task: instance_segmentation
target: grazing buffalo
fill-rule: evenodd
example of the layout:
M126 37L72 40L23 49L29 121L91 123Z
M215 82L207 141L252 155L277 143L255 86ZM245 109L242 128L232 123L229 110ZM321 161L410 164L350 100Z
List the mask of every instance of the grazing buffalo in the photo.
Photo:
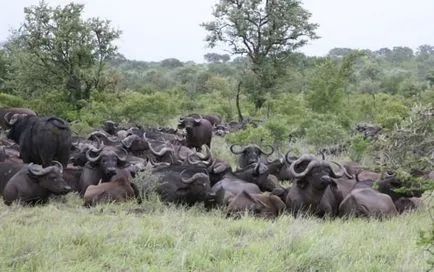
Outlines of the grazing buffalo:
M57 117L41 117L28 115L23 117L14 115L10 120L8 124L11 126L11 130L9 131L8 138L19 144L20 150L20 156L25 163L34 162L32 163L40 164L44 167L48 167L54 159L55 160L59 161L65 168L68 164L71 146L71 131L67 122Z
M211 148L212 129L212 125L208 120L201 118L187 117L183 117L185 118L180 118L178 128L181 129L186 128L186 146L190 148L195 148L200 151L202 145L206 145Z
M139 192L135 184L133 183L132 178L128 170L119 171L115 176L113 176L109 182L101 183L94 185L90 185L88 186L84 195L84 206L92 206L98 203L103 203L115 201L116 202L122 202L132 198L136 197L139 204L141 203L141 200Z
M311 155L303 155L291 164L290 169L291 175L297 179L296 183L290 188L286 196L286 206L295 216L300 212L306 212L314 214L321 217L325 215L333 216L337 215L339 203L342 199L342 195L338 188L337 183L333 180L341 177L345 174L348 178L352 178L346 171L344 167L338 163L334 162L340 169L337 171L333 170L331 163L326 160L320 160Z
M390 196L379 192L371 188L361 188L352 190L350 194L344 199L339 206L339 216L342 217L356 216L357 217L380 218L388 217L393 216L398 214L394 204Z
M261 162L267 164L268 162L267 158L274 152L274 148L270 145L271 151L267 153L265 152L260 148L256 145L249 145L245 147L240 146L235 144L230 145L230 150L234 155L239 155L238 164L238 168L243 168L251 164L255 164L260 161ZM237 146L242 147L239 150L235 150L236 145Z
M37 116L37 115L33 110L26 108L0 108L0 128L7 129L9 128L9 123L11 118L16 114L23 116L29 115L33 116Z
M98 184L101 179L103 182L107 182L122 169L126 167L128 152L121 147L113 146L106 146L102 143L99 148L92 148L88 150L86 154L88 161L84 167L83 172L80 179L80 194L83 195L89 185L94 185Z
M406 197L402 197L397 200L394 203L397 210L400 214L406 211L414 210L415 209L419 208L422 204L423 203L421 198L415 197L408 198Z
M230 196L228 200L228 208L227 206L228 215L239 217L243 212L247 211L255 216L267 219L274 219L284 211L286 207L284 202L278 197L274 195L258 194L251 194L245 191L243 191L238 194L234 196Z
M71 189L65 182L62 176L63 166L58 162L54 165L43 168L41 165L33 164L26 165L9 180L4 189L3 196L5 205L10 205L14 201L18 200L24 205L40 203L46 203L50 195L60 195L68 193Z
M188 166L176 165L167 165L169 166L158 167L153 171L153 175L156 180L155 184L150 181L144 186L146 191L155 190L162 200L164 202L168 203L185 204L190 206L196 203L204 202L207 207L213 204L215 196L211 189L210 185L209 176L204 168L193 165Z

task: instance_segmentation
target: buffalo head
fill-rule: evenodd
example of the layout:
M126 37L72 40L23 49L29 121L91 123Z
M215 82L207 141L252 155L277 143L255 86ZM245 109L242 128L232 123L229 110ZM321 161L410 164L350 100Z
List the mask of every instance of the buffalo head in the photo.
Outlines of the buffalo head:
M30 163L27 169L27 175L34 180L36 180L38 184L42 187L55 194L65 194L71 191L71 187L67 184L63 178L63 167L60 162L54 161L54 165L43 168L41 165Z
M86 156L91 166L95 167L99 166L106 175L115 174L118 167L123 167L126 163L128 152L124 148L115 146L105 146L102 142L98 149L93 147L87 151Z
M245 147L241 147L240 145L233 144L230 146L230 150L234 155L239 155L238 166L239 168L243 168L251 164L254 164L260 161L263 162L267 162L266 157L270 156L274 151L274 147L270 146L271 151L267 153L265 152L260 148L256 145L249 145ZM239 147L239 149L235 150L236 147Z

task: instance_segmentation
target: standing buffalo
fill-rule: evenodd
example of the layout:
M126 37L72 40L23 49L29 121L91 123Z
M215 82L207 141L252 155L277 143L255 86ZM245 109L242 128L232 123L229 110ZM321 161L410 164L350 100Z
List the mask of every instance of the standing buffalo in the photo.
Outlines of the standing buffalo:
M36 116L38 115L32 110L27 108L0 108L0 128L6 129L10 127L8 125L10 121L10 119L14 116L12 115L18 114L23 116L27 115Z
M238 166L240 168L244 168L249 165L252 164L256 164L257 162L268 163L267 158L269 156L274 152L274 148L270 145L271 151L267 153L265 152L260 148L256 145L249 145L245 147L241 147L239 150L235 150L235 147L240 145L233 144L230 146L230 150L234 155L239 155Z
M201 115L193 113L186 116L186 117L201 118L205 119L209 121L213 127L221 123L221 117L220 117L216 115Z
M5 205L9 205L14 201L19 200L25 205L29 204L44 203L48 201L48 197L53 194L57 195L66 194L72 189L67 185L62 176L63 166L59 163L55 161L55 165L44 168L40 165L37 165L32 163L24 167L11 178L4 189L3 196Z
M186 146L190 148L195 148L200 151L202 145L206 145L211 148L212 129L212 125L208 120L201 118L188 117L184 117L179 120L178 128L181 129L185 128L187 133L186 136Z
M65 168L69 160L71 145L71 132L68 123L60 118L54 117L21 116L14 115L9 121L11 128L8 135L8 138L13 140L20 145L20 156L25 163L33 162L34 163L40 164L44 167L48 167L54 159L55 160L60 161Z

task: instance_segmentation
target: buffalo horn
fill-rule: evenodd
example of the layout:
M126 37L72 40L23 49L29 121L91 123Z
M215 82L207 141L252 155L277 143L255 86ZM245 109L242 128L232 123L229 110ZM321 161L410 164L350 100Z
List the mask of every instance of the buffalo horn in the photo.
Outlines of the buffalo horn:
M167 147L163 147L158 153L152 146L152 144L148 143L149 147L149 148L153 154L155 154L157 156L161 156L165 154L165 153L170 151L173 152L174 152L173 148Z
M318 161L314 156L307 154L305 154L291 164L289 170L291 174L292 175L296 178L301 178L305 176L314 166L318 165L319 162ZM303 161L310 161L308 165L304 171L299 173L298 174L295 170L295 167Z
M288 151L285 155L285 161L290 165L295 161L291 158L290 153L290 151Z
M92 162L96 162L100 159L102 148L103 150L104 145L101 141L101 144L99 148L96 148L92 147L86 151L86 157L88 161ZM97 155L96 157L92 157L90 154L90 152L96 153Z
M120 147L116 150L121 152L121 154L118 153L120 152L115 152L116 155L119 161L120 160L121 162L125 162L127 158L128 154L128 151L121 147Z
M59 168L61 174L62 172L63 174L63 165L58 161L53 161L52 163Z
M53 166L51 166L44 168L40 165L32 163L31 162L28 166L28 171L32 174L36 176L41 176L46 174L51 171Z
M233 144L230 146L230 150L233 154L238 155L244 152L245 148L242 148L242 146L237 144ZM241 147L240 151L236 151L235 152L234 147L237 146Z
M197 173L195 174L191 177L187 179L183 178L182 176L185 170L185 168L180 174L182 182L185 183L189 184L193 182L195 180L201 177L206 178L208 178L208 175L204 173Z
M202 118L202 117L203 116L199 115L198 114L199 118L193 118L195 123L198 124L199 124Z
M7 112L4 117L4 118L8 125L12 126L17 122L18 118L18 116L21 114L14 114L11 112ZM13 115L10 117L9 119L9 115Z

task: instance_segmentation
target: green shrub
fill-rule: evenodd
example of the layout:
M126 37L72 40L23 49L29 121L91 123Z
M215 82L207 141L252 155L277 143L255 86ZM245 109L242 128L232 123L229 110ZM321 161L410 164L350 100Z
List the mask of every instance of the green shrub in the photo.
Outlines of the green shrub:
M226 138L227 141L232 144L238 144L245 145L250 144L265 145L269 145L273 144L273 139L271 134L269 130L262 126L255 128L250 125L247 125L246 129L235 132L227 135Z
M0 107L23 107L25 106L25 102L23 98L19 96L12 95L10 94L0 93Z
M360 162L364 156L368 155L372 150L371 142L362 135L358 134L351 139L350 154L350 159L356 162Z

